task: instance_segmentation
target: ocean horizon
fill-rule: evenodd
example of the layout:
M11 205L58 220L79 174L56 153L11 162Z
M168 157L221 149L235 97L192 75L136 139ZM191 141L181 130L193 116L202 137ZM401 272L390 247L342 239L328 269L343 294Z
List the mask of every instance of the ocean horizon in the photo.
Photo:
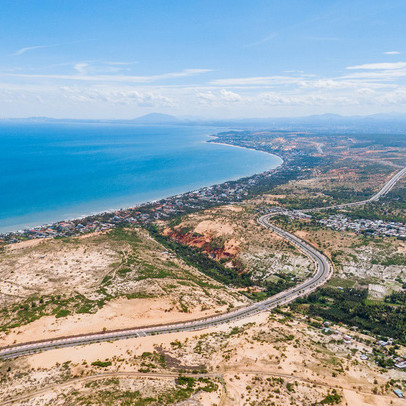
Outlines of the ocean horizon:
M97 213L135 206L140 204L269 170L281 164L282 160L277 156L263 152L207 142L219 130L208 127L198 127L174 125L156 126L142 126L131 124L71 123L42 124L37 123L0 123L0 233L15 231L67 219L78 218Z

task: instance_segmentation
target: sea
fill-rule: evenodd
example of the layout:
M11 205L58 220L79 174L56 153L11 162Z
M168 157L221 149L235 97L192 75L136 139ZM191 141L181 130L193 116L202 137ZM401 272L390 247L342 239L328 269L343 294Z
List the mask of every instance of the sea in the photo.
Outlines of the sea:
M207 142L214 133L226 130L217 128L173 125L157 126L142 126L133 124L68 122L63 123L1 122L0 127L0 233L14 231L62 220L76 218L105 211L134 206L138 204L258 173L277 167L282 162L279 157L258 151L216 144Z

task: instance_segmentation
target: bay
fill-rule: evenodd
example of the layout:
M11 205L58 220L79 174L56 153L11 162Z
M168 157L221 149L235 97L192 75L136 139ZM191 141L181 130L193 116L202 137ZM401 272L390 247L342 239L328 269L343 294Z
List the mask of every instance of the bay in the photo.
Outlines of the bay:
M74 218L103 211L133 206L140 203L157 199L265 171L278 166L281 162L280 158L263 152L215 144L206 142L217 130L212 128L187 126L141 126L128 124L72 123L5 123L0 123L0 232L12 231L69 218Z

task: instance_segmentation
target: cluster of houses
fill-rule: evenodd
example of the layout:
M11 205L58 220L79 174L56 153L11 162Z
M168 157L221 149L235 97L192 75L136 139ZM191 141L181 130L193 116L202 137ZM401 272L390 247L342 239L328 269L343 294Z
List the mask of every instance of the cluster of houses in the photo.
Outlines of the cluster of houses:
M85 233L93 231L102 231L110 229L114 226L112 223L96 221L87 221L83 222L79 220L72 220L70 221L63 221L47 225L39 226L24 230L0 235L0 242L14 243L22 240L46 238L63 237Z
M357 219L351 219L341 214L337 215L333 215L325 219L318 221L325 226L333 229L343 231L348 230L352 230L358 233L367 233L376 236L389 236L406 238L406 225L398 222L389 222L381 220Z
M318 223L326 227L336 230L343 231L352 230L359 234L363 233L373 236L390 236L400 238L406 238L406 225L399 222L392 222L380 220L360 219L351 219L341 213L336 215L332 215L325 219L318 220ZM285 216L293 220L309 220L314 218L310 215L297 210L291 210L280 207L275 207L270 209L264 209L263 212L270 213L276 215Z
M164 220L190 212L204 209L213 206L240 201L249 195L250 188L254 186L265 177L271 176L276 170L272 170L239 180L203 188L157 201L126 209L102 213L80 219L69 220L8 233L0 234L0 242L13 243L26 239L64 237L96 231L104 231L120 225L133 224L144 225L157 220ZM322 225L339 231L352 230L358 233L367 233L374 236L391 236L401 238L406 238L406 225L398 222L388 222L380 220L358 219L351 219L342 214L338 214L317 221ZM261 212L286 216L291 219L310 220L312 216L297 210L291 210L280 207L274 207L270 209L265 209Z
M106 212L83 218L60 222L12 232L0 234L0 243L14 243L25 239L48 238L71 236L94 231L101 231L128 224L146 225L157 220L166 220L187 213L204 209L223 204L238 202L249 196L252 190L265 179L280 171L281 167L234 181L227 182L174 196L157 201L143 204L135 207ZM223 139L215 139L211 142L221 142L273 153L275 146L268 145L263 139L252 140L246 145L239 132L231 132ZM305 154L292 148L286 150L282 149L277 152L284 160L284 168L291 168L290 160L293 156Z
M208 187L148 203L135 207L97 214L79 219L61 221L53 224L40 226L15 232L0 234L0 242L14 243L22 240L44 238L66 237L90 232L107 230L119 226L135 224L140 225L145 225L158 220L166 220L187 213L208 208L217 205L241 201L249 194L250 189L266 177L272 176L276 169L242 179Z
M333 329L330 322L326 321L321 327L324 334L333 335L337 336L337 339L342 339L343 343L347 345L354 345L358 343L353 337L338 330ZM406 360L401 357L394 357L393 360L393 364L395 368L402 369L406 369ZM382 348L393 345L393 340L394 339L390 338L386 340L380 340L376 341L376 346ZM363 348L360 353L359 358L362 360L368 360L371 356L373 352L370 349L369 351Z
M272 214L276 216L285 216L289 218L290 219L308 220L312 219L312 216L310 215L297 210L292 210L277 206L278 207L266 208L262 209L260 213L267 214Z

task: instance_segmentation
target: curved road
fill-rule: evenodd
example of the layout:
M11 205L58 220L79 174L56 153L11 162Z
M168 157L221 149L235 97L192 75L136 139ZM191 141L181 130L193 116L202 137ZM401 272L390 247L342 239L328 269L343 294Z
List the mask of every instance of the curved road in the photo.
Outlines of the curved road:
M98 342L171 333L185 331L201 330L247 317L271 308L291 302L297 298L305 295L314 290L325 282L332 275L332 267L326 256L308 243L270 223L269 219L272 215L268 214L258 218L258 223L274 232L294 245L315 263L316 269L312 277L290 289L279 293L263 301L226 313L215 316L179 323L141 327L82 335L63 337L47 340L41 340L0 348L0 359L9 359L42 351L65 347L69 347ZM340 205L307 210L312 211L330 208L339 208L365 204L377 200L388 193L402 176L406 174L406 167L398 172L381 188L379 192L367 200Z
M23 344L6 347L0 349L0 359L8 359L47 350L80 345L97 342L139 337L185 331L191 331L204 329L233 321L238 320L292 301L301 296L307 294L322 284L331 276L332 270L331 266L327 258L312 246L293 235L269 223L268 220L271 215L264 215L257 220L260 224L276 233L290 242L311 259L316 264L316 270L314 274L311 278L288 290L280 293L260 302L226 313L210 317L187 322L141 327L90 334L57 338L56 339L35 341Z
M348 203L317 208L300 210L300 211L308 213L309 212L315 212L328 209L338 209L362 205L377 201L382 197L386 195L395 185L406 173L406 167L399 171L389 179L381 189L374 195L368 199L365 200Z

